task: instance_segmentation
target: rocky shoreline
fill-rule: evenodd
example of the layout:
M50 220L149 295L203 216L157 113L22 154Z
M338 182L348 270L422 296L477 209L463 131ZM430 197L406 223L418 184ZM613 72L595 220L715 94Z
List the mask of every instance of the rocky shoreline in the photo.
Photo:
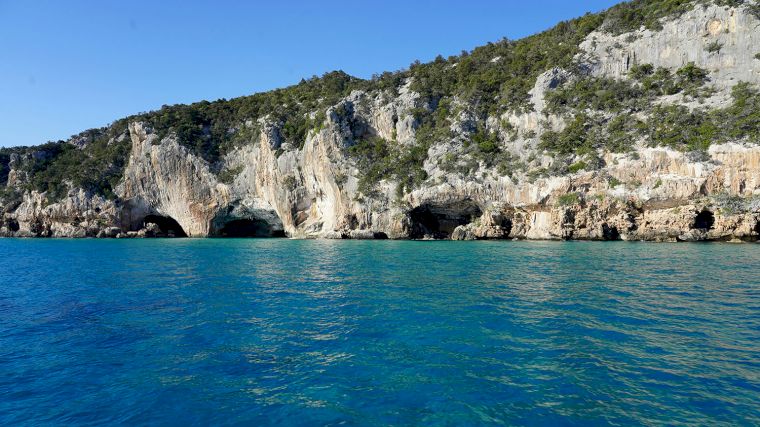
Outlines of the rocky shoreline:
M752 47L760 45L760 21L743 9L713 5L700 7L664 23L661 30L644 29L619 36L596 30L587 37L575 59L586 75L554 67L539 76L529 94L532 108L483 117L476 107L454 96L448 102L446 136L420 145L423 117L441 109L412 89L412 81L403 81L393 90L355 90L322 112L313 112L307 117L312 126L297 144L287 138L285 125L274 116L260 117L225 131L245 141L212 160L182 144L175 133L158 131L139 119L123 125L105 145L123 147L127 160L108 196L67 183L68 192L62 196L31 189L35 173L54 156L43 147L10 154L0 173L8 197L0 195L0 237L149 237L153 236L326 238L333 239L570 240L689 241L757 241L760 237L760 144L750 138L708 143L703 151L689 151L659 146L643 139L626 140L627 149L616 152L596 147L585 152L550 152L542 147L542 135L561 132L573 118L547 108L551 92L578 79L628 79L636 62L673 71L684 66L704 71L706 84L698 101L683 94L659 96L651 107L676 105L690 111L727 105L738 82L760 85ZM366 168L387 160L370 151L363 158L357 147L386 154L426 149L410 184L387 172L368 183ZM92 139L80 136L62 144L85 153ZM721 42L720 52L705 51L704 46ZM484 147L472 149L475 139ZM636 113L643 119L649 110Z

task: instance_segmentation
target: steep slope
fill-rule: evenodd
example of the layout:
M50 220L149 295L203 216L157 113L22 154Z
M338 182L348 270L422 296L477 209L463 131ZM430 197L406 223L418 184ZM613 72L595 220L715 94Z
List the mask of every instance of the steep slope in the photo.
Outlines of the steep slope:
M146 236L154 235L367 238L712 240L757 240L760 230L760 47L760 6L753 0L634 0L597 15L587 15L526 39L493 43L459 55L361 81L338 71L285 89L235 99L174 106L120 120L106 128L88 131L64 141L33 147L0 150L1 215L0 234L8 236Z

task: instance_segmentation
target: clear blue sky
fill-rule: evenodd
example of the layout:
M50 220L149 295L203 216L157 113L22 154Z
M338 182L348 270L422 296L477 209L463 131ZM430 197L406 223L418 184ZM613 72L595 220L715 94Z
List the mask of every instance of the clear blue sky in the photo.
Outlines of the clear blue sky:
M384 71L405 68L416 59L427 61L439 54L446 56L506 37L515 39L546 29L561 20L610 7L616 0L513 0L474 0L294 1L93 0L0 0L0 146L32 145L65 138L88 128L105 126L116 119L169 104L230 98L296 83L302 78L338 69L363 78Z

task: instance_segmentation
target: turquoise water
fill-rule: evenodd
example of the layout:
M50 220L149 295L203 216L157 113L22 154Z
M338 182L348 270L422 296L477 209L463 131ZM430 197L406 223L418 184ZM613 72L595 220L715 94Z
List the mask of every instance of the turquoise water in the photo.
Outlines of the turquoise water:
M325 241L253 240L0 240L0 425L156 425L495 425L500 423L523 425L760 425L760 245L600 243Z

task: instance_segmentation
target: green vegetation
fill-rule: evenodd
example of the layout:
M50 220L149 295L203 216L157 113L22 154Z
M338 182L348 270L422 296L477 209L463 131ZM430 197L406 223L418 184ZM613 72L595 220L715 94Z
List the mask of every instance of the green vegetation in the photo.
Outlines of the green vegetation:
M567 154L585 155L598 149L604 149L614 152L627 151L633 142L642 139L652 146L664 146L687 152L696 151L706 151L710 144L739 140L758 140L760 136L760 93L757 88L747 83L739 83L732 90L733 103L726 108L709 111L701 109L692 109L679 105L655 105L650 108L647 120L643 122L626 113L615 116L608 120L601 114L576 113L574 117L561 132L548 131L543 134L539 147L550 152L562 155ZM684 73L683 82L703 79L702 73L692 70Z
M408 75L413 78L412 89L422 94L423 98L432 106L445 97L455 97L478 106L478 115L509 110L528 110L528 92L534 85L538 75L553 67L570 68L575 54L579 51L578 45L591 32L599 27L604 19L602 15L587 14L583 17L561 23L548 31L516 41L503 40L445 59L439 56L435 61L427 64L414 63L411 67Z
M690 63L672 73L668 68L659 68L655 70L651 64L634 65L629 73L633 81L588 77L571 82L546 94L548 111L559 114L574 111L584 111L588 110L618 113L622 111L633 112L641 111L650 107L654 99L660 96L682 93L692 97L701 97L708 94L703 87L708 81L708 72L692 63Z
M244 166L238 166L236 167L222 170L218 175L219 181L228 185L232 184L237 176L242 172Z
M579 193L570 193L564 194L559 196L557 200L557 204L564 207L579 204L580 200Z
M422 145L417 145L407 148L400 148L379 137L371 137L361 140L349 148L349 153L356 161L361 174L359 182L359 191L366 196L371 198L377 195L375 186L379 181L391 179L397 182L397 195L401 195L426 179L427 175L421 166L427 155L427 148Z
M12 151L22 156L20 170L29 174L31 180L21 190L31 190L46 191L49 201L55 201L65 196L69 188L68 182L75 188L81 188L88 192L110 198L114 197L113 189L121 178L130 147L129 139L126 135L127 120L120 120L108 128L90 130L76 136L76 139L86 141L82 149L62 141L48 143L37 147L5 149L1 150L3 156L8 156ZM3 181L7 181L7 172L3 172Z
M584 161L579 161L569 166L568 169L570 173L576 173L582 170L585 170L588 166L588 164Z
M708 53L719 53L722 48L723 48L723 44L718 41L713 41L706 46L705 49Z
M706 150L711 143L720 143L735 140L757 140L760 136L760 92L754 87L747 83L739 83L732 90L733 103L727 108L710 111L706 111L697 109L690 111L684 107L677 106L657 107L653 112L646 129L650 145L664 145L684 151Z
M261 118L273 124L279 137L293 147L302 147L309 132L323 129L327 110L356 89L369 91L385 99L397 95L402 84L410 80L412 89L421 95L414 114L417 135L415 143L403 146L365 136L356 137L348 151L356 160L360 171L360 188L365 195L372 194L373 184L385 178L398 182L397 194L409 192L427 179L423 166L432 145L450 140L451 119L467 107L473 120L473 130L460 153L439 159L442 168L470 175L483 164L506 176L525 167L504 149L505 139L516 140L519 132L506 123L503 138L488 128L486 120L510 112L531 111L528 92L540 74L555 66L580 72L574 60L580 44L591 32L599 30L619 34L644 27L657 30L663 22L709 2L730 6L742 6L760 18L760 7L755 0L631 0L599 14L591 14L561 23L546 31L517 41L501 40L449 58L439 57L428 63L414 62L408 70L382 73L366 81L338 71L304 80L295 86L228 100L169 106L121 119L107 128L91 130L76 137L88 140L82 147L60 142L26 149L0 149L0 185L7 181L9 156L13 152L21 153L30 179L25 189L46 190L51 201L64 195L71 186L110 198L127 162L130 143L125 136L128 122L143 121L161 138L174 134L180 144L209 162L213 170L219 170L221 157L240 146L257 143ZM706 97L708 73L691 63L675 72L645 64L633 67L630 81L599 78L578 79L548 94L548 111L571 116L568 127L560 132L545 132L539 146L560 156L581 155L583 160L574 164L558 161L550 170L538 171L538 175L597 168L596 150L602 148L617 152L626 151L636 139L686 150L703 149L712 141L734 138L754 138L758 137L757 92L747 85L736 89L734 105L722 112L688 111L678 107L652 107L658 96L680 94L698 99ZM224 170L219 177L222 182L233 182L236 170ZM645 112L651 111L652 118L643 123ZM535 133L526 133L523 138L534 138Z
M760 20L760 3L756 0L752 1L747 1L745 7L746 10L752 15L759 20ZM740 0L735 0L736 2L740 2ZM724 0L729 2L732 0Z
M288 191L292 191L296 189L298 184L297 183L297 179L292 175L286 175L282 180L283 185Z
M599 118L580 113L570 122L566 126L561 132L549 131L543 133L541 137L539 148L555 153L562 154L567 154L576 153L582 151L589 151L598 148L596 138L598 131ZM595 129L597 132L591 132Z
M714 196L714 203L720 209L723 214L729 215L747 213L756 210L760 205L760 196L753 196L747 197L743 196L733 195L724 192Z
M685 151L706 150L717 137L718 129L705 113L699 110L690 111L687 107L670 105L671 106L659 106L655 107L650 118L647 122L645 134L651 146L665 146Z
M610 9L607 13L604 30L608 32L616 35L635 31L642 27L652 30L658 30L662 28L662 19L677 17L689 11L694 7L696 2L692 0L635 0L620 4Z
M0 187L4 187L7 183L10 170L10 159L11 151L0 151Z
M252 139L251 132L240 134L240 129L247 120L255 123L259 118L268 117L274 123L282 123L280 133L284 140L298 147L302 147L309 129L319 129L324 121L324 110L335 104L353 90L367 86L368 82L351 76L341 71L337 71L303 81L298 84L290 87L228 100L223 99L213 102L204 101L189 105L164 106L157 111L130 117L131 121L139 120L147 122L161 138L171 133L176 135L179 143L189 148L196 154L213 163L236 146L246 143ZM318 112L313 120L308 117L311 112Z
M660 30L664 21L675 19L688 12L698 5L707 5L713 3L720 6L737 7L743 6L749 13L760 19L760 4L755 0L632 0L617 5L605 12L605 22L603 28L606 32L617 35L638 30L642 27L652 30Z

